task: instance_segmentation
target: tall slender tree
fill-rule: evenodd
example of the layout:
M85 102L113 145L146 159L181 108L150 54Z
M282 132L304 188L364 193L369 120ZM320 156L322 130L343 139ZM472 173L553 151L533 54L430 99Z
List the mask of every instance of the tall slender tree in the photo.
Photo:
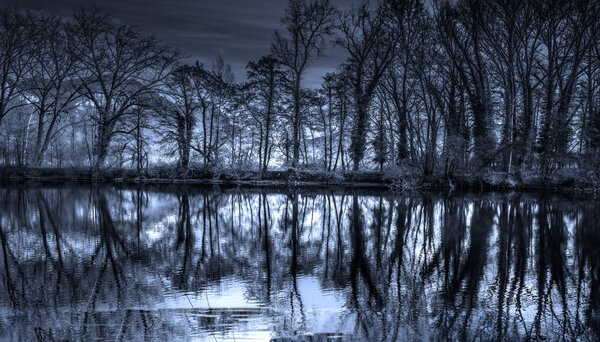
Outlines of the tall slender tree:
M385 6L380 6L373 11L367 2L357 8L344 13L340 18L340 27L342 34L337 40L337 44L345 49L349 55L346 66L353 89L355 112L354 124L352 130L352 140L351 147L354 170L358 170L365 153L366 137L368 130L368 110L376 88L385 71L391 64L393 60L396 35L390 28L389 23L389 17Z
M161 92L163 96L160 93L154 96L155 107L158 112L158 119L161 128L159 132L167 142L176 141L178 160L178 166L186 170L189 165L193 134L196 123L196 111L199 106L194 87L191 80L194 67L187 65L181 65L172 70L169 76L165 81L166 91Z
M484 53L484 34L480 28L480 22L483 17L485 2L471 0L459 1L455 6L445 2L437 14L437 22L439 26L440 38L445 50L464 86L467 94L473 118L473 150L476 157L478 167L487 167L492 166L495 153L495 142L492 121L493 114L488 61Z
M248 105L248 109L257 122L260 130L259 155L259 169L261 173L267 171L268 164L272 150L272 139L274 125L277 119L276 114L280 109L278 108L281 95L281 79L283 75L279 61L271 56L264 56L256 62L249 62L246 69L249 82L247 86L252 92L243 101ZM254 96L255 93L258 97Z
M32 106L37 116L37 126L32 162L36 166L41 165L50 144L54 137L67 126L64 119L66 114L75 107L80 96L81 82L76 78L77 62L74 55L69 52L71 42L65 34L63 21L57 17L39 14L36 23L40 27L31 41L36 48L32 51L31 66L29 70L24 76L22 83L25 90L22 94Z
M275 35L275 40L271 47L272 54L289 70L291 91L293 99L293 115L291 116L293 157L292 166L297 167L299 162L301 130L302 129L301 102L302 77L310 63L317 57L323 56L324 52L326 39L333 34L335 27L335 18L337 11L328 0L289 0L285 15L281 20L287 27L287 37L276 30Z

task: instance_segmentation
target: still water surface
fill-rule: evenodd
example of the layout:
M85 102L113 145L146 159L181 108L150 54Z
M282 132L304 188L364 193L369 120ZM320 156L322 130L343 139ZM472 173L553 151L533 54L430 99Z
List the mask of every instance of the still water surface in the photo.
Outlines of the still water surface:
M0 340L86 340L306 341L521 340L599 340L600 332L600 205L594 201L535 194L430 194L396 195L379 191L330 191L238 189L131 189L75 187L5 187L0 188Z

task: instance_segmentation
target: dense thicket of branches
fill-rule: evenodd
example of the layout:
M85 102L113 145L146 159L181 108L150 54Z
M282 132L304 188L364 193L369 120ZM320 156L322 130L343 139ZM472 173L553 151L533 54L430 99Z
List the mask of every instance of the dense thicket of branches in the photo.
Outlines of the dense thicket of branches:
M76 11L72 18L62 19L42 13L5 9L0 14L0 161L3 165L115 167L132 167L141 172L147 165L172 164L182 168L239 169L265 171L270 168L293 167L326 171L378 169L448 177L494 171L519 177L526 174L548 179L575 170L587 177L600 177L600 2L589 0L562 1L544 0L436 1L426 6L419 0L384 0L362 4L342 13L327 0L291 0L282 20L286 30L275 33L270 54L247 64L247 80L236 83L228 64L220 57L211 66L182 64L180 55L162 43L93 9ZM324 54L328 43L346 51L348 58L337 70L324 76L321 89L306 89L302 81L307 68Z

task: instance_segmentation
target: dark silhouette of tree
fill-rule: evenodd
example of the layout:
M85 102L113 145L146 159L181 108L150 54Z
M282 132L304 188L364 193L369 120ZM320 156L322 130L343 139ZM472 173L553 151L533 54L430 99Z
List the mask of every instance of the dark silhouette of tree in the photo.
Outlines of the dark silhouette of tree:
M272 45L271 50L274 57L289 70L289 77L290 89L293 99L292 105L293 113L291 117L292 135L291 143L293 152L292 167L297 167L300 156L300 141L302 133L301 85L302 77L310 62L324 54L325 44L326 39L333 34L336 11L329 0L295 0L289 0L285 15L281 20L286 26L288 33L287 37L276 31L275 40Z
M465 0L453 5L445 2L437 13L437 23L439 27L440 39L448 57L452 62L468 96L470 107L473 117L472 133L473 137L473 151L477 159L478 167L487 167L492 165L495 149L495 141L492 134L492 121L493 113L488 61L484 53L484 46L485 41L484 34L480 28L480 23L483 18L485 3L477 1Z
M256 62L249 62L246 68L249 82L247 86L249 90L244 99L248 106L249 112L255 119L259 128L260 133L259 142L259 168L261 172L266 172L273 148L272 143L273 130L277 119L277 114L281 109L279 103L281 97L282 87L281 79L283 75L279 61L271 56L266 56L261 58ZM259 95L257 99L255 95Z
M337 39L337 44L347 50L349 57L345 65L348 72L353 89L355 111L354 125L352 129L352 143L351 150L354 170L358 170L365 153L366 137L368 130L368 111L377 86L386 69L392 62L396 36L389 26L385 7L381 6L375 10L371 10L368 4L364 4L342 15L340 26L343 35Z
M168 71L178 57L153 37L144 36L131 27L114 23L112 19L93 9L91 10L82 10L76 13L70 31L74 41L72 53L75 54L78 64L77 75L82 84L82 93L93 105L96 113L92 116L97 126L96 140L94 144L94 168L97 170L104 166L110 143L114 136L123 132L120 126L124 117L131 114L133 109L147 96L155 90L168 74Z
M22 88L26 90L21 94L33 107L37 115L37 127L34 147L33 148L32 163L37 166L41 165L52 140L63 130L67 127L67 123L63 122L66 113L74 108L79 97L80 83L75 76L77 65L74 55L69 52L71 43L64 31L64 22L57 17L40 14L36 15L36 35L31 37L33 50L31 54L30 69L22 78Z
M379 104L379 113L378 117L373 120L375 128L375 134L373 138L372 143L374 151L374 156L373 161L379 165L380 172L383 172L383 164L387 161L388 157L388 144L385 126L384 113L383 104Z
M199 106L194 85L192 81L193 74L196 70L193 66L183 65L172 70L169 76L165 81L167 91L164 92L164 97L159 94L155 95L156 108L161 127L160 132L165 139L176 142L179 159L178 166L187 169L189 165L193 135L193 131L196 124L196 111Z
M542 177L545 178L553 174L557 168L567 163L568 145L571 129L570 123L573 119L575 111L570 110L585 54L591 44L597 39L598 31L599 4L594 1L577 1L569 3L557 1L540 1L535 3L534 8L535 14L538 18L541 42L545 52L540 55L540 62L542 71L543 103L543 108L538 141L538 151L540 155L540 165Z
M32 13L24 13L13 8L5 8L0 13L0 120L0 124L7 115L16 109L25 105L25 102L19 100L21 93L25 91L26 87L21 86L21 82L32 66L32 60L35 47L33 43L36 32L36 28L34 25L36 19Z
M230 65L220 56L211 64L179 64L179 54L155 39L92 8L76 11L72 19L39 12L5 9L0 14L0 156L4 165L89 167L97 172L110 167L143 169L169 162L184 170L203 168L202 173L186 173L217 176L223 172L251 171L261 178L277 177L272 168L292 167L324 172L323 176L338 178L345 170L383 171L380 180L405 179L407 185L434 182L470 184L505 182L511 184L562 183L565 178L587 187L600 183L600 121L599 117L600 47L600 4L591 0L564 1L550 0L435 1L427 4L420 0L382 0L363 3L340 15L329 0L290 0L282 21L287 31L275 32L269 55L247 64L247 79L235 82ZM303 81L309 67L325 54L328 38L335 36L336 46L348 55L342 64L324 76L320 87L307 88Z

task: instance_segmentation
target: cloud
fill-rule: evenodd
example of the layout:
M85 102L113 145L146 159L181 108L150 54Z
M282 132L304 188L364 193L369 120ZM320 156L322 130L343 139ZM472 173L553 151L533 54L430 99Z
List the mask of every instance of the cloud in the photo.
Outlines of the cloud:
M73 10L94 5L121 21L138 27L142 30L155 35L167 44L181 50L191 63L198 59L207 64L220 55L230 62L237 79L242 79L246 76L244 68L248 61L257 59L269 53L273 30L282 28L280 21L288 2L284 0L109 0L97 1L85 0L0 0L0 4L45 10L68 16ZM330 50L329 57L313 62L313 68L308 70L305 79L305 86L318 86L323 72L331 72L346 57L338 50ZM342 9L346 9L361 0L336 0L335 4Z

